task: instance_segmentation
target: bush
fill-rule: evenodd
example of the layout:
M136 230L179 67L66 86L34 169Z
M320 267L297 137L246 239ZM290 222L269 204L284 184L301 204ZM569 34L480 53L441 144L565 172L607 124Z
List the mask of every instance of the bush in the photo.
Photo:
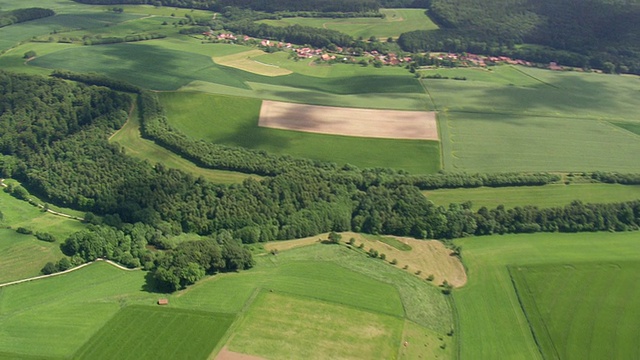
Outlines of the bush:
M35 236L40 240L48 242L55 242L56 240L56 238L52 235L48 233L44 232L36 232Z
M17 233L28 235L33 234L33 231L27 228L22 227L18 227L16 230Z
M356 240L355 241L355 237L354 239L353 237L349 239L348 244L353 246L354 245Z
M379 255L379 258L382 260L386 260L386 255L383 253Z
M433 276L435 275L431 274L426 278L426 280L431 282L432 281L433 281L435 277Z
M397 259L393 259L390 263L393 265L396 265L398 263Z
M373 258L377 258L379 254L378 251L372 248L368 251L369 256Z
M47 275L52 274L56 272L58 272L58 270L56 266L53 262L49 262L45 264L45 266L41 269L41 273L44 275Z
M415 275L419 275L423 272L421 270L417 270L415 273Z

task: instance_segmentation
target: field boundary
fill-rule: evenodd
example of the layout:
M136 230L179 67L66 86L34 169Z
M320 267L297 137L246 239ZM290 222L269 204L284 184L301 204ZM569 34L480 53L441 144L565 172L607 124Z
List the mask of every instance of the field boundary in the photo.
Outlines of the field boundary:
M524 296L518 288L518 283L515 278L513 272L513 265L507 265L506 267L512 285L515 292L518 303L527 321L527 324L537 348L542 358L546 358L541 341L540 334L537 334L532 323L531 315L527 310L527 308L524 303ZM550 336L547 325L539 314L539 310L534 299L533 298L530 302L533 307L530 311L534 311L542 324L544 328L547 337L555 356L554 359L560 359L558 352L553 341ZM529 288L525 278L523 276L519 276L521 286L525 287L525 291L530 292Z
M36 280L48 278L52 277L66 274L80 269L100 261L105 262L113 266L122 270L128 271L132 271L141 270L138 268L130 269L107 259L99 258L94 261L82 264L73 268L67 270L46 275L42 275L34 277L18 280L1 284L0 283L0 288L7 287L5 286L15 285Z

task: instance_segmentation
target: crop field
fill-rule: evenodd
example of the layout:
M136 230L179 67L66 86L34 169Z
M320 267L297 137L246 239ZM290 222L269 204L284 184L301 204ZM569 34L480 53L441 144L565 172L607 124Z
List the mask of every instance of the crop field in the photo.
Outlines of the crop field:
M640 260L640 246L635 232L622 233L541 234L480 237L456 240L456 244L462 246L464 262L468 271L468 283L462 288L453 291L460 327L458 332L461 358L488 359L502 358L517 359L542 359L537 347L530 329L530 325L521 307L507 267L563 266L588 269L590 265L603 264L604 268L616 263L624 269L627 263L637 264ZM573 302L576 309L599 302L608 306L625 306L635 290L628 284L618 283L618 279L625 279L626 271L618 271L615 279L611 278L611 288L600 284L608 278L591 277L588 281L593 290L580 290L584 296L577 295L580 280L589 278L576 272L576 278L549 277L543 279L537 275L534 285L537 289L546 288L540 300L544 306L550 306L551 292L559 296L558 304ZM577 339L592 330L594 335L609 339L614 344L627 341L622 332L619 339L612 333L602 334L595 330L605 331L607 326L615 326L615 321L611 319L610 325L605 325L605 320L598 320L599 312L591 311L593 322L584 322L584 315L574 314L575 328L571 328L571 323L563 324L565 332L552 340L558 344L577 344ZM544 318L551 322L564 320L560 317L551 317L546 313ZM608 292L624 295L610 297L606 300ZM548 309L553 314L558 314L559 309ZM633 310L628 316L637 316L637 310ZM558 335L558 328L553 330L553 337ZM629 265L631 269L637 269L637 265ZM603 310L603 316L610 310Z
M637 135L614 126L610 122L637 121L634 112L640 102L634 95L640 87L635 79L597 74L563 73L527 68L500 66L491 72L483 71L460 70L460 76L468 76L468 81L459 81L427 79L423 81L440 113L443 147L444 169L477 172L526 171L590 171L595 170L633 172L640 168L640 160L633 155L640 147ZM458 69L449 71L447 76L455 74ZM430 70L436 74L442 70ZM612 148L611 143L619 144Z
M634 286L640 266L640 262L604 262L594 263L559 265L514 266L509 269L526 315L532 327L542 353L546 359L570 359L603 358L627 359L640 357L640 350L637 345L637 325L640 320L640 304L636 300L640 294L640 287Z
M148 161L152 164L161 163L165 166L181 170L192 174L197 177L201 176L214 183L225 184L241 183L245 179L249 177L260 178L256 175L249 175L241 173L229 171L209 169L199 167L190 161L157 144L150 140L141 137L140 130L139 117L135 109L130 118L124 126L110 138L110 142L115 142L121 145L126 151L127 155Z
M348 108L305 105L281 102L263 101L260 112L259 126L268 128L290 130L323 134L376 138L419 140L438 140L436 117L435 112L417 112Z
M355 38L361 37L367 39L373 36L383 41L390 37L397 38L401 33L416 30L436 30L438 27L426 14L424 9L381 9L380 12L385 15L385 19L379 18L345 18L341 19L331 18L285 18L278 20L261 20L260 23L264 23L276 26L287 26L296 24L339 31L350 35Z
M281 154L331 161L340 164L348 163L361 167L377 167L381 166L407 170L416 173L432 173L440 168L439 143L432 141L362 138L320 134L264 128L258 126L260 102L252 99L181 92L159 94L170 123L185 134L194 138L232 146L239 146Z
M476 210L484 206L488 208L494 208L501 204L508 208L529 205L541 207L554 207L567 205L574 200L580 200L585 203L607 203L628 201L640 199L640 186L635 186L615 184L595 184L581 183L568 185L554 184L545 186L523 187L512 187L494 188L486 187L466 189L444 189L423 191L424 195L437 205L447 206L452 203L462 203L470 200Z
M418 333L426 334L422 340L432 344L449 343L446 334L452 326L451 309L436 287L378 260L371 259L344 246L316 245L282 252L276 255L256 256L257 266L245 272L216 275L175 294L156 294L145 282L143 271L124 271L102 262L65 275L7 287L0 290L0 334L0 354L7 357L82 358L101 358L105 352L125 351L138 354L147 350L151 358L155 347L135 348L131 345L112 348L113 344L122 344L118 337L128 333L127 339L140 339L127 344L144 343L147 335L170 344L179 338L173 325L179 326L183 316L225 313L221 321L239 316L244 319L263 312L260 306L253 310L257 293L285 297L310 319L339 324L345 320L340 316L328 318L320 309L333 309L353 320L366 317L370 332L379 327L393 335L379 345L379 350L396 354L400 347L404 321L409 319L416 323ZM318 342L317 328L300 320L295 325L301 328L301 343ZM216 327L200 348L217 349L215 331L222 329ZM165 308L149 307L160 297L167 297L171 303ZM142 315L146 310L167 312L169 318ZM189 324L197 322L203 326L216 326L208 320L184 321ZM356 348L372 346L367 342L353 341L351 346ZM273 328L270 332L262 334L265 338L280 334L280 328ZM261 318L275 325L282 317L279 312L272 320ZM251 353L243 346L229 348L242 353ZM326 344L337 341L335 335L327 335ZM125 321L132 317L141 317L148 320ZM163 324L150 325L144 321L157 321ZM169 335L162 335L165 328L170 329ZM170 321L172 325L163 327L164 321ZM179 316L173 311L188 311ZM122 333L116 329L128 328ZM189 358L207 358L195 355Z
M0 290L0 309L2 309L0 325L0 353L32 356L55 357L68 357L84 344L110 318L123 306L132 303L153 304L158 296L144 291L144 273L140 271L124 271L105 263L97 263L78 271L55 277L6 287Z
M228 346L233 351L261 356L265 358L276 359L292 358L299 359L324 359L331 358L354 359L387 359L396 357L401 340L404 321L399 318L320 301L296 297L279 293L263 292L254 301L244 320L239 326Z
M129 306L122 309L93 336L73 357L79 359L147 359L174 358L205 359L222 339L234 320L234 315L146 306Z

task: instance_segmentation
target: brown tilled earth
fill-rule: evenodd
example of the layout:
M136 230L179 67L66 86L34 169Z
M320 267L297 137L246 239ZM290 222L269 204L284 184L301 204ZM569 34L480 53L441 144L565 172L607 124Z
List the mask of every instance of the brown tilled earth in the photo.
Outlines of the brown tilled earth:
M439 140L435 112L363 109L308 105L271 101L263 101L260 113L259 126L273 128L325 134L377 138L428 140Z

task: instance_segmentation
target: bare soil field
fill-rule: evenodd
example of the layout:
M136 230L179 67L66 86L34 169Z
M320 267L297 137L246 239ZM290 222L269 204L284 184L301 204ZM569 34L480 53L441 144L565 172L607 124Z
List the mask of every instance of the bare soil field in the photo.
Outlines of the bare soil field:
M263 127L326 134L374 138L425 140L439 140L435 112L416 111L380 110L307 105L272 101L263 101L260 113L259 126Z
M261 50L251 50L246 52L218 57L213 57L212 59L215 63L226 66L232 67L249 72L266 76L279 76L291 74L292 71L269 64L262 63L252 59L254 57L260 56L266 54Z

